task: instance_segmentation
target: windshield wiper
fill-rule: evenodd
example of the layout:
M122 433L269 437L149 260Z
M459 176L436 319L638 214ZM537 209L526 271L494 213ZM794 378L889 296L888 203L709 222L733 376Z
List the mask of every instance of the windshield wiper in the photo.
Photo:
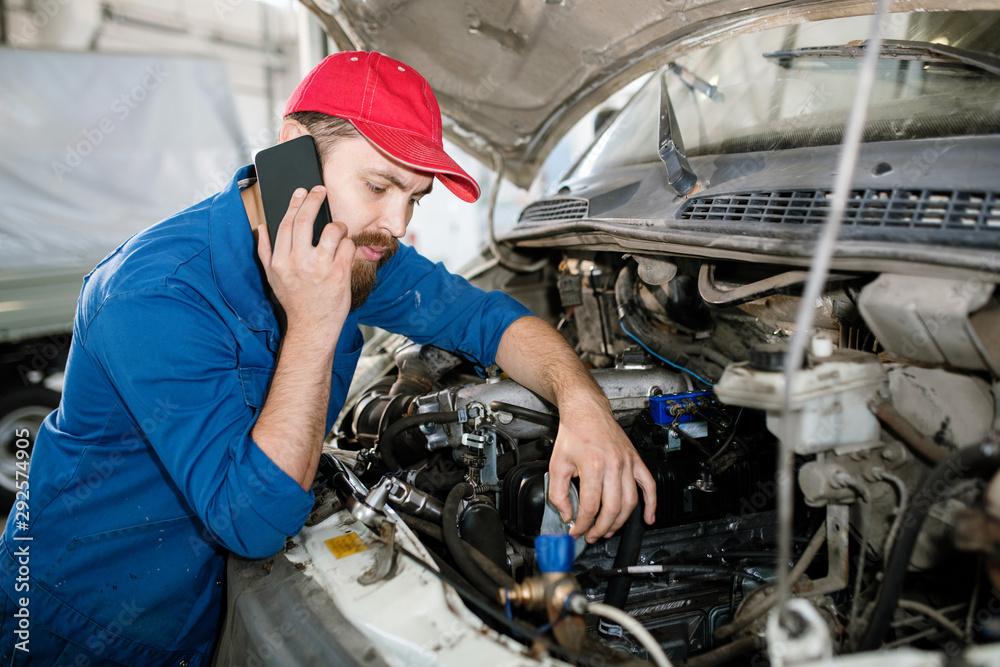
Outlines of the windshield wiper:
M958 48L930 42L893 40L884 40L880 50L880 58L887 59L912 60L931 62L956 62L975 67L1000 77L1000 58L987 53ZM867 48L867 41L858 41L839 46L805 47L764 53L763 57L776 59L783 65L795 58L861 58Z
M668 70L664 69L660 74L660 92L658 154L667 171L667 185L677 196L687 196L697 187L697 177L691 168L685 155L676 117L669 97L666 76Z

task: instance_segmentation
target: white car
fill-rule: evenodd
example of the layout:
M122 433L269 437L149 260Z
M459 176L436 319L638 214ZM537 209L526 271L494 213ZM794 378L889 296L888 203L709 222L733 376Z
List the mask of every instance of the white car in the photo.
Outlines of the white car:
M1000 8L984 0L891 1L873 33L875 3L857 0L681 0L671 2L308 0L339 47L380 50L417 68L436 90L450 138L520 186L529 186L552 147L585 113L634 80L647 77L572 168L466 271L478 285L509 292L560 329L590 367L658 483L657 524L631 520L618 534L554 562L534 538L567 531L545 502L546 459L559 418L551 406L507 378L477 376L461 357L380 333L369 343L344 417L323 461L316 513L280 555L259 562L230 557L227 617L217 664L608 664L630 660L683 661L692 667L728 664L873 664L890 658L899 664L999 663L1000 504L998 419L1000 348ZM840 224L840 235L822 241L829 224Z

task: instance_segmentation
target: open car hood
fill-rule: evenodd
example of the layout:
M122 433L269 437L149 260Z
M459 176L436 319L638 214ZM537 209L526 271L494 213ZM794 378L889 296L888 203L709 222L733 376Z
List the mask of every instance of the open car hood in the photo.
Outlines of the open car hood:
M745 31L757 29L763 22L773 27L802 21L871 13L875 2L855 0L826 1L804 0L620 0L612 3L595 0L391 0L301 0L316 13L339 49L376 50L412 65L431 83L445 117L446 136L487 164L492 164L498 151L506 163L505 177L526 188L554 144L589 110L637 76L675 58L682 51ZM961 8L990 4L989 0L921 0L922 10ZM915 2L898 0L892 3L892 11L913 10Z

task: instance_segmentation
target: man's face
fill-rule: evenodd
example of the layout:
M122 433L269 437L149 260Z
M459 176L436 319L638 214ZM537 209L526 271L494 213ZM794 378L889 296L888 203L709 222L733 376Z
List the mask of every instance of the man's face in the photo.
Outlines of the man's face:
M324 160L323 175L332 219L344 223L357 247L352 270L352 310L364 303L374 286L377 268L383 265L398 248L397 239L403 237L417 201L430 192L434 175L407 167L383 153L363 137L338 139Z

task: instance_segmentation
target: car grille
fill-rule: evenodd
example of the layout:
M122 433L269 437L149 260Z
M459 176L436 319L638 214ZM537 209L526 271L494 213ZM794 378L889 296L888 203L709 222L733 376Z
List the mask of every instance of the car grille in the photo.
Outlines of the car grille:
M1000 196L993 192L925 189L861 189L850 192L843 225L863 227L906 228L1000 232ZM828 213L833 192L827 190L784 190L740 193L691 198L680 211L681 220L717 220L805 225L823 223Z
M558 220L570 220L587 218L589 205L588 199L570 198L556 198L535 202L524 209L519 218L519 222L538 222Z

